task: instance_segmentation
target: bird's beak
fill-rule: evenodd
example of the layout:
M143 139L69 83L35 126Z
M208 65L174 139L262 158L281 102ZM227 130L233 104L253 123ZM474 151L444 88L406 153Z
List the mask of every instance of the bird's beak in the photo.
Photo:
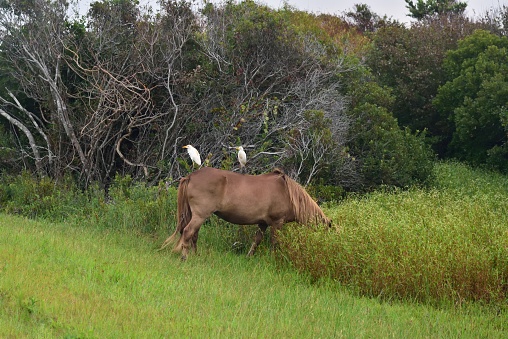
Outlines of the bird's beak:
M183 148L188 148L187 144L186 146L181 147Z

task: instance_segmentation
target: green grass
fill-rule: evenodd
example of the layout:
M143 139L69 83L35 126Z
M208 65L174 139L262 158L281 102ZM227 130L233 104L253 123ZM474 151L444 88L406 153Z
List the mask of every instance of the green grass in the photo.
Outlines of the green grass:
M200 254L192 256L183 264L177 256L168 251L156 252L161 240L125 232L78 227L72 224L37 221L0 214L0 337L41 337L117 338L121 337L154 338L224 337L253 338L294 337L303 338L438 337L479 337L500 338L508 336L508 320L506 315L483 312L481 308L439 309L413 303L384 303L374 299L356 297L328 279L312 284L306 276L277 265L270 252L262 249L254 258L248 259L242 254L216 250L207 240L213 236L213 224L203 226L200 242Z

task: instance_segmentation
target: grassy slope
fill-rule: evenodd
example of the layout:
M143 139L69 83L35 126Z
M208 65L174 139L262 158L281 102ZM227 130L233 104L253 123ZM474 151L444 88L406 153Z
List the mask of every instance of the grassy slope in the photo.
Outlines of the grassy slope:
M202 241L199 256L193 256L185 263L181 263L176 256L168 252L155 252L157 244L148 238L122 233L99 231L67 225L32 221L12 216L0 215L0 337L55 337L66 336L111 338L122 337L244 337L316 337L320 338L341 337L506 337L508 333L508 318L504 315L486 314L474 309L466 311L434 309L430 307L411 304L385 304L372 299L354 297L333 284L309 284L305 278L276 267L268 253L262 253L251 259L230 253L219 253ZM207 227L203 227L202 234L206 238Z

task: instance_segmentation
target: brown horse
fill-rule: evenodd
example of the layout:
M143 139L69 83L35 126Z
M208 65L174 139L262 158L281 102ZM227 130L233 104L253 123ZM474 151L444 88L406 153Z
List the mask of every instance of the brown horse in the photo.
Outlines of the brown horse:
M247 256L253 255L262 238L268 226L271 226L272 240L276 229L280 228L284 223L294 221L304 224L315 224L322 223L331 226L331 220L327 218L317 204L301 186L278 169L264 175L246 175L217 169L209 167L205 167L190 174L180 180L177 197L177 226L175 232L162 244L161 249L174 242L178 232L181 236L173 251L182 253L182 260L186 259L189 247L197 249L197 243L199 230L203 222L213 214L231 223L242 225L258 224L259 228Z

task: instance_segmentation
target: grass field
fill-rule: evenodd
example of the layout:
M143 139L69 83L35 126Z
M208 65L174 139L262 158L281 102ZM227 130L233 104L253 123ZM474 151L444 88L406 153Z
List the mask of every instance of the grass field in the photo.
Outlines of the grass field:
M275 338L372 338L376 337L447 338L504 338L508 336L508 316L489 312L479 307L440 309L414 303L384 303L377 300L355 296L327 279L312 284L307 277L276 264L271 253L262 249L254 258L248 259L241 254L216 250L205 240L212 227L203 227L200 253L183 263L172 253L155 251L161 240L125 232L98 230L68 224L29 220L19 217L0 215L0 337L5 338L125 338Z

